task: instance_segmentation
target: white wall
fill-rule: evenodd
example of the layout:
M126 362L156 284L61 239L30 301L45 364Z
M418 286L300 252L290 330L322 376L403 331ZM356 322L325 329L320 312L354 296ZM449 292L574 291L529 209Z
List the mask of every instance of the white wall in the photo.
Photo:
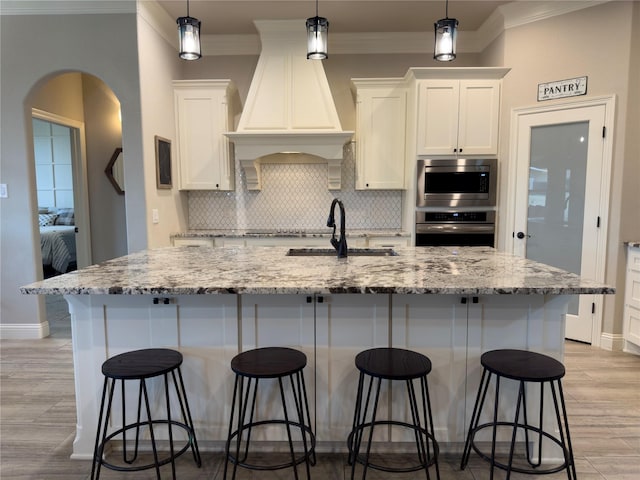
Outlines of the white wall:
M0 79L1 126L0 131L0 182L8 185L9 198L0 199L0 334L6 337L18 332L23 336L38 337L42 335L42 302L37 296L20 296L19 287L41 278L41 264L35 260L39 257L39 244L36 218L32 214L36 206L34 163L32 145L31 109L33 101L32 94L50 78L60 73L72 71L86 72L104 80L122 102L123 132L123 147L131 159L126 166L127 196L127 231L129 251L146 249L147 241L145 218L144 172L142 160L141 119L135 13L106 15L0 16L0 56L2 60ZM16 39L20 39L20 48L16 48ZM25 32L38 32L27 36Z

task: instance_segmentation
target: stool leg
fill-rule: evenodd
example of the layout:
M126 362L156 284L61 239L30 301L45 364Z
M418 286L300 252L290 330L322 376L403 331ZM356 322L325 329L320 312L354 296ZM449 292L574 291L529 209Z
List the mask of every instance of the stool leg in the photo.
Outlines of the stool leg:
M294 478L298 480L298 475L297 466L295 460L295 454L291 432L290 423L286 405L286 401L282 379L281 377L278 377L278 381L284 416L285 423L287 434L288 441L291 455L291 459L293 466L294 474ZM293 387L293 382L291 379L291 383Z
M506 480L509 480L512 468L515 445L521 404L525 406L525 393L524 382L520 380L519 385L518 396L514 421L513 425L513 429L506 475ZM524 424L527 425L526 414L524 414ZM527 428L525 428L525 438L528 438L527 432ZM492 463L494 460L494 452L492 452ZM525 440L527 447L526 446L528 452L528 440ZM523 409L526 409L526 405ZM494 424L494 430L495 428L495 422Z
M348 449L349 453L348 458L348 464L352 466L356 457L355 450L356 452L357 438L359 435L356 430L356 429L360 423L360 418L362 397L364 380L364 375L361 371L359 378L356 397L354 414L350 442L348 442Z
M417 405L415 394L415 391L412 380L406 380L407 393L414 429L414 433L419 462L425 466L425 471L427 476L427 480L430 480L430 477L427 464L428 463L429 453L428 440L426 447L422 435L422 427ZM423 415L425 422L426 427L426 415Z
M170 459L171 459L172 475L173 480L176 480L175 460L174 453L173 433L171 413L169 394L168 374L166 373L164 374L165 398L167 414L167 422L169 437Z
M424 402L426 398L426 405L427 409L424 414L425 420L425 430L426 428L426 422L428 421L430 432L434 443L433 447L434 455L434 461L436 472L436 476L437 480L440 480L437 444L435 438L435 430L432 413L429 391L427 381L427 376L421 378L421 384L423 400L423 411L424 409ZM429 440L427 436L427 453L428 455L427 460L429 460Z
M236 375L232 400L227 440L225 446L225 451L226 459L224 468L223 479L226 479L227 475L228 466L229 460L231 437L233 430L233 423L235 411L237 394L238 392L238 385L240 382L240 377ZM242 392L240 394L242 397ZM239 446L237 450L239 451ZM236 459L238 458L236 455Z
M375 424L380 393L381 387L381 383L382 379L378 378L375 396L374 399L374 404L371 415L371 424L364 465L363 475L362 479L365 480L369 463L370 453L372 445L372 441L374 430Z
M158 455L156 445L155 437L153 429L152 419L146 383L144 379L140 380L145 402L148 423L149 427L153 453L154 457L157 479L161 480Z
M569 426L561 381L557 379L558 393L562 410L562 415L564 422L564 429L561 424L561 420L558 405L558 401L553 382L550 382L551 389L553 397L557 420L564 452L567 474L569 480L577 480L577 476L573 454L569 430ZM566 435L563 431L566 430Z
M466 439L460 466L460 470L464 470L467 466L472 446L475 428L478 426L480 416L490 381L491 377L491 373L489 373L487 379L487 370L483 368L483 370L473 410L469 428Z
M101 436L102 426L102 421L108 385L108 378L105 377L103 385L103 390L97 428L95 448L94 449L94 455L90 480L97 480L99 477L102 460L104 445L104 440L106 436L106 432L108 423L108 417L110 410L111 400L113 393L113 381L112 383L109 395L109 405L107 411L107 417L104 423L104 432ZM94 477L94 472L97 475ZM102 437L102 442L100 441Z
M311 429L311 423L306 392L306 388L304 382L304 376L301 370L295 374L295 385L293 379L293 374L291 377L292 391L298 415L298 421L302 438L304 455L307 473L307 476L310 480L310 457L313 453L314 457L312 464L315 464L315 450L313 445L311 445L311 450L308 448L306 434L305 425L308 425ZM313 442L313 433L309 441ZM305 416L305 405L306 407L306 419Z
M368 384L366 399L364 403L364 412L362 409L363 407L361 402L362 398L362 388L364 385L364 373L361 372L360 377L359 389L360 389L358 402L356 402L358 415L354 420L354 430L353 451L351 480L353 480L355 475L355 467L359 453L364 429L359 427L365 423L368 411L373 383L373 377L369 377L369 386Z
M190 442L194 460L199 468L201 467L201 459L195 433L195 429L191 414L187 396L180 368L178 370L179 388L176 379L175 371L172 371L172 377L177 394L181 410L182 415L191 431L190 432Z
M306 409L307 420L307 424L312 431L311 436L311 442L312 440L311 449L312 449L311 454L310 460L312 465L316 465L315 440L315 434L316 428L311 429L311 424L310 411L308 402L308 398L304 376L303 372L300 372L299 375L301 379L302 385L302 392L304 400L304 406Z
M497 421L499 405L499 398L500 376L496 374L496 386L495 393L494 410L493 423L492 442L491 459L490 466L491 464L490 476L490 480L493 480L494 471L495 467L495 451L496 443L497 425Z
M122 431L123 441L123 461L128 464L132 464L137 459L139 443L140 421L141 415L142 388L140 384L139 391L139 395L138 400L136 432L134 451L133 457L127 460L126 449L127 442L126 437L126 429ZM126 424L126 411L125 388L125 383L124 379L121 379L122 422L123 428Z

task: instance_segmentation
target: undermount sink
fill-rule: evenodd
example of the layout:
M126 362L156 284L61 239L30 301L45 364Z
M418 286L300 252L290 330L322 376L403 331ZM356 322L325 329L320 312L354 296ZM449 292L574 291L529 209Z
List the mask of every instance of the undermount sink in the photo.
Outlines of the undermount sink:
M287 256L337 256L337 253L335 249L323 248L292 248L287 251ZM356 248L347 250L347 256L396 256L398 255L392 248Z

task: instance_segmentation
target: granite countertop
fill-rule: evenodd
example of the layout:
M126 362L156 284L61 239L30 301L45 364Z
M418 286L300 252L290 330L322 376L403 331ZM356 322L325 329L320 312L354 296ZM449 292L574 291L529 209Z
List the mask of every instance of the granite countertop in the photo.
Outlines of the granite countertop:
M398 255L381 257L353 256L343 259L335 257L301 257L287 256L287 247L169 247L139 252L22 287L20 292L30 294L142 294L167 295L204 294L298 294L383 293L480 295L489 294L595 294L616 293L613 288L558 269L486 247L404 247L395 249Z
M186 232L175 233L170 236L173 238L190 238L235 237L284 238L303 238L307 237L330 238L332 234L332 229L328 227L321 229L299 229L295 228L271 229L243 229L221 230L190 230ZM349 229L346 233L347 238L388 236L409 237L411 233L394 230L357 230ZM339 228L335 233L339 235Z

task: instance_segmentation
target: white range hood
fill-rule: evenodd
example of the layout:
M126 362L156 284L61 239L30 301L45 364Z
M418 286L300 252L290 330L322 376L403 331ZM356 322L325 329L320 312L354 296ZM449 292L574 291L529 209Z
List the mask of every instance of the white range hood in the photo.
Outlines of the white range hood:
M328 189L341 189L341 167L343 159L343 148L353 135L353 131L343 131L337 113L322 62L306 59L306 32L304 20L256 20L255 24L261 39L262 49L236 132L225 133L235 145L235 155L245 172L248 190L257 190L261 189L260 164L264 162L318 163L328 162Z

